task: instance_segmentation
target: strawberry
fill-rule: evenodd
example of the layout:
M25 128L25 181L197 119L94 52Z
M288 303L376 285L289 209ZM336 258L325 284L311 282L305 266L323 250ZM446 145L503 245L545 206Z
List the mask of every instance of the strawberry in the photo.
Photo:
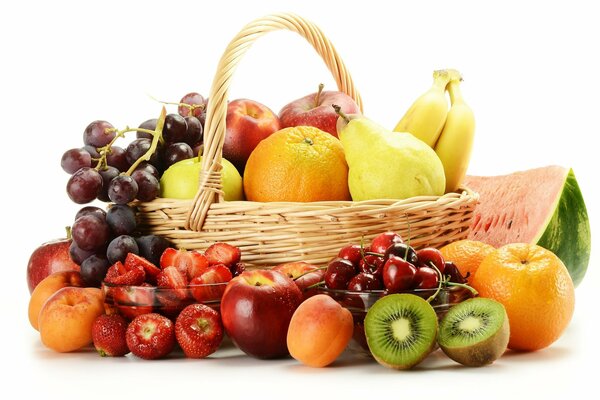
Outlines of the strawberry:
M138 316L129 323L126 333L126 342L129 349L134 355L143 359L153 359L162 358L169 354L174 348L175 342L174 323L168 318L156 313L150 313Z
M124 264L118 261L110 267L107 272L104 281L105 282L112 285L122 285L137 286L144 283L146 274L142 267L134 266L128 269Z
M185 299L188 295L187 290L188 281L187 276L183 273L177 268L173 266L168 266L161 271L157 276L157 284L159 288L163 288L174 289L169 291L176 297L181 300Z
M175 324L175 331L176 339L187 358L204 358L215 352L219 347L222 341L224 334L224 329L219 312L206 305L200 304L192 304L183 309L177 318Z
M126 355L129 351L126 341L127 322L120 314L112 314L110 315L104 314L97 317L92 324L92 334L93 344L100 356L120 357Z
M221 299L227 283L232 279L232 274L228 267L223 264L218 264L210 267L201 275L191 280L190 285L190 290L195 300L201 303L217 301Z
M186 271L187 278L190 280L196 276L200 275L209 265L207 258L201 253L197 251L188 251L184 249L167 248L163 253L160 259L160 265L163 269L170 266L173 266L177 268L181 271Z
M124 265L128 271L134 267L141 267L145 272L146 280L150 283L155 284L157 275L161 272L160 268L159 268L152 263L146 259L134 253L129 253L126 257Z
M205 252L205 257L207 258L210 265L223 264L232 269L236 263L240 262L241 257L241 253L240 249L236 247L229 244L225 243L218 242L208 247Z
M115 305L119 313L129 320L131 320L137 316L143 314L150 313L153 311L154 295L154 287L146 282L138 286L112 287L110 291Z

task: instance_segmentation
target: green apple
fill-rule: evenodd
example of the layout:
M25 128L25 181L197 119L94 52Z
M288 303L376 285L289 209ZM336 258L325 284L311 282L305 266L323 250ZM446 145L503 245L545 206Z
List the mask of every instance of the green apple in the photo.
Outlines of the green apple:
M199 186L199 176L201 169L201 157L196 157L180 161L170 166L163 174L160 181L161 197L165 198L186 199L193 199L198 190ZM224 200L229 201L243 200L244 196L243 191L242 178L233 164L222 157L222 182L224 193Z

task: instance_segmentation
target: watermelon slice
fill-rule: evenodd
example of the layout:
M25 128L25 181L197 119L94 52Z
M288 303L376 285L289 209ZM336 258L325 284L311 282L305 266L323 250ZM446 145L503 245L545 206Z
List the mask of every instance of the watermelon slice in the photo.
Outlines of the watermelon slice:
M588 216L583 197L572 169L556 166L548 166L501 176L484 177L480 176L467 176L463 184L480 194L480 202L475 211L469 238L487 243L496 247L515 242L523 242L537 244L555 253L565 264L575 285L579 284L584 276L589 262L591 247L591 234Z

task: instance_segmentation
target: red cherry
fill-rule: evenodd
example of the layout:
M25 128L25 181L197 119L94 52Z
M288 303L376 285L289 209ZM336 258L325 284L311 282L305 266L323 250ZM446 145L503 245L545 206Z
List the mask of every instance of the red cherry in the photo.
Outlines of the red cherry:
M460 271L454 263L450 261L446 261L445 263L445 267L443 271L443 274L448 277L450 282L460 283L463 284L467 282L467 278L463 276Z
M357 291L378 290L382 289L382 284L380 280L372 274L361 272L351 279L348 285L347 289L351 291Z
M358 266L362 258L361 246L356 244L351 244L344 247L339 251L338 256L339 257L350 261L353 265Z
M418 258L418 267L428 267L432 268L431 263L433 263L439 270L443 275L445 267L445 261L442 254L438 249L432 247L429 247L418 250L416 253Z
M415 284L415 288L420 289L432 289L438 287L439 283L439 277L437 272L435 269L428 267L420 267L416 272L414 282Z
M403 259L395 256L391 256L385 263L383 269L383 282L385 287L389 293L395 293L413 288L415 277L417 272L417 268L414 265Z
M375 275L376 277L381 278L383 269L384 261L383 257L379 257L374 255L366 255L363 260L361 259L358 265L358 269L362 272Z
M326 286L331 289L343 290L347 288L349 282L356 274L356 270L353 264L348 260L341 258L335 258L329 262L324 278Z
M372 240L370 248L371 252L375 253L384 254L388 247L395 243L403 243L401 236L394 232L388 231L378 235Z

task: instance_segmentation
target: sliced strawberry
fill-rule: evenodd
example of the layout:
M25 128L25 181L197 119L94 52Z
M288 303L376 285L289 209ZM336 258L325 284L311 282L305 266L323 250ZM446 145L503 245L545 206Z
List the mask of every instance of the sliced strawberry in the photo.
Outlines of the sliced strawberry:
M154 295L155 287L147 283L143 283L142 285L136 286L114 287L111 291L114 304L117 308L118 312L126 318L130 320L141 314L151 313L153 311L154 299Z
M207 258L201 253L197 251L189 251L182 249L167 248L163 253L160 260L160 265L163 269L170 266L174 266L180 270L185 270L188 280L190 280L194 277L201 274L209 265Z
M190 283L190 290L195 300L200 303L205 303L219 301L223 295L226 285L232 278L232 274L229 268L223 264L218 264L208 268L203 274L192 279Z
M146 259L134 253L129 253L126 258L124 265L127 270L131 269L134 267L141 267L145 271L146 275L146 279L150 284L155 284L157 275L161 272L161 269L156 266L152 263Z
M222 264L226 265L230 269L235 266L235 264L239 262L241 258L241 252L239 248L226 243L217 242L208 247L205 252L205 255L210 265Z
M185 299L188 295L187 289L188 281L187 277L180 270L173 266L168 266L159 273L157 277L157 284L159 288L171 289L168 292L172 292L175 297L181 300ZM160 292L165 292L164 290L160 290Z
M107 283L114 285L122 285L137 286L142 284L145 280L146 275L144 269L141 267L132 267L128 269L119 261L115 262L108 270L104 280Z

